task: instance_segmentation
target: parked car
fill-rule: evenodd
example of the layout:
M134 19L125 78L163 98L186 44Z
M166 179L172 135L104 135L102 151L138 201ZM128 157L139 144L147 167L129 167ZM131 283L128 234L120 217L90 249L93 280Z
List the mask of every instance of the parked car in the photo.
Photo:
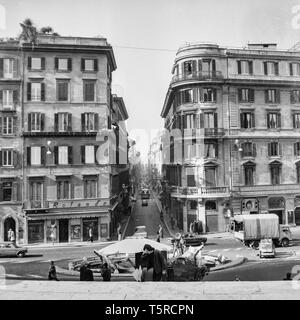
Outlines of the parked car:
M192 233L187 233L183 235L183 239L186 246L199 246L203 243L205 244L207 242L207 238L201 235L196 234Z
M148 199L142 199L142 206L148 206Z
M259 245L259 256L260 258L269 257L275 257L275 247L274 243L272 239L261 239Z
M29 250L25 247L21 247L12 242L2 242L4 243L0 243L0 257L9 256L11 256L24 257L28 251Z
M139 237L147 238L148 236L146 229L146 226L137 226L135 229L135 231L133 235L133 237L136 237L141 238Z

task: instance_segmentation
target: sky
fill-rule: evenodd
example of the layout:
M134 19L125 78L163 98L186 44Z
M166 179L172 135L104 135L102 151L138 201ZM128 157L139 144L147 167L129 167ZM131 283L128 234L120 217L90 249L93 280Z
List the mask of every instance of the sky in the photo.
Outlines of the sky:
M38 27L51 25L60 35L81 36L104 36L113 47L118 69L113 74L113 92L123 97L129 116L127 124L129 135L137 140L137 147L141 152L143 161L147 159L147 153L152 134L156 131L163 128L163 120L160 116L165 97L171 78L171 71L177 50L182 45L188 42L212 42L227 46L243 46L249 42L273 42L278 43L278 47L284 49L290 48L300 40L300 0L179 0L46 0L0 0L0 37L15 36L20 32L19 22L30 17Z

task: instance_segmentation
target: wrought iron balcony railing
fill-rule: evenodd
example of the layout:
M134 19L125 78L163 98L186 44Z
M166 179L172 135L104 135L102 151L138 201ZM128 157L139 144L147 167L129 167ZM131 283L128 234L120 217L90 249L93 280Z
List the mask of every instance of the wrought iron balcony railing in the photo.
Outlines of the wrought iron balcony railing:
M200 71L202 72L183 73L184 74L174 75L172 78L171 83L172 83L189 80L215 80L213 79L218 80L223 79L223 76L221 71Z
M229 197L229 187L172 187L171 190L171 194L174 196L200 196L198 197L208 196L213 195L211 196L223 195L227 194Z

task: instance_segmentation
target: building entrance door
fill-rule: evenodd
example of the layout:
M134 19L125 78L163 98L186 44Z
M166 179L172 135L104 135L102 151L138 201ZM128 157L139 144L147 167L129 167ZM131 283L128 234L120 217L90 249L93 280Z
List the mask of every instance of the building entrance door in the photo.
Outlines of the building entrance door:
M16 225L15 220L11 217L9 217L5 219L4 224L4 241L9 241L8 236L8 232L11 228L14 233L14 234L16 238Z
M283 222L283 210L269 210L269 213L278 215L279 219L279 224L282 224Z
M295 210L295 223L296 225L300 225L300 207L296 207Z
M68 236L68 219L62 219L60 220L59 221L59 242L68 242L69 237Z

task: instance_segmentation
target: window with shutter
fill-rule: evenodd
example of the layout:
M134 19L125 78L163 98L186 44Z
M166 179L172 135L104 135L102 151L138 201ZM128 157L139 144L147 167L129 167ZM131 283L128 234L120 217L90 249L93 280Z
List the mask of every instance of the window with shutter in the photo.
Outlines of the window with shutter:
M84 81L84 101L94 101L95 99L95 82L88 81Z
M85 146L85 163L88 164L94 164L95 162L95 150L94 146L87 145L89 146Z
M58 149L58 164L61 165L66 165L68 164L69 154L69 150L67 146L59 146Z
M69 86L69 81L65 81L59 80L61 81L57 81L57 100L60 101L68 101L69 99L69 92L68 94Z
M31 158L30 165L41 165L41 147L35 146L31 146L33 147L29 147L29 151L31 155L29 158L30 160ZM28 157L28 154L27 155Z

